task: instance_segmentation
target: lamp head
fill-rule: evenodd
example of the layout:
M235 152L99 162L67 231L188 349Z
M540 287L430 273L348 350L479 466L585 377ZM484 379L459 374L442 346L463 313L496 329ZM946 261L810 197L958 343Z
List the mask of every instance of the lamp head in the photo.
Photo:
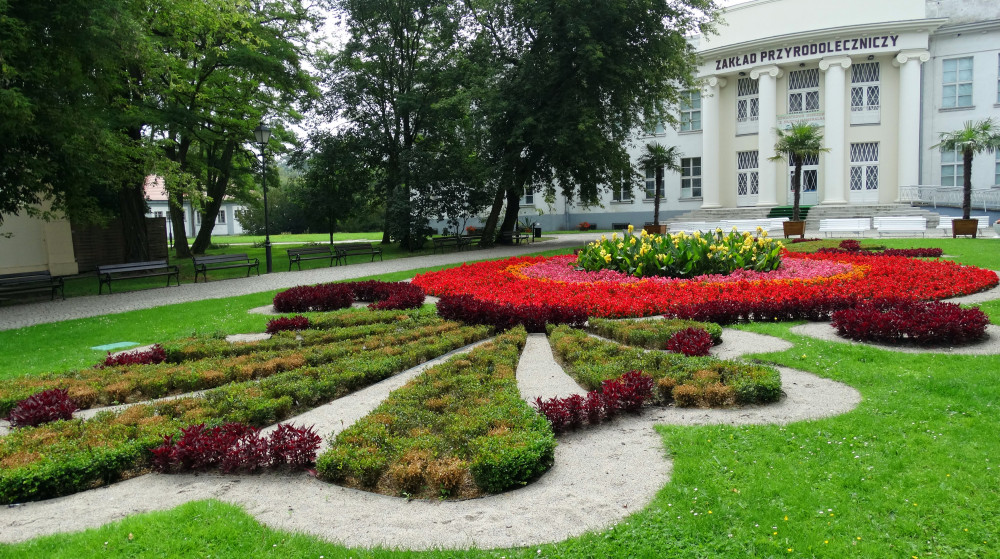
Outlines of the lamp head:
M271 134L271 130L266 124L262 123L253 130L255 138L256 143L262 146L266 145L269 141Z

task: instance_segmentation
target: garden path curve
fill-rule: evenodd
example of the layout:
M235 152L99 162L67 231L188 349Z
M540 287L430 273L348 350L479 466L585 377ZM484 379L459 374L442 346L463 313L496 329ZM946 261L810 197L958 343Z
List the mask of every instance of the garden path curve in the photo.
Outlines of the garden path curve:
M0 541L23 541L41 535L97 527L133 514L172 508L190 501L213 498L238 505L272 528L304 533L349 546L417 549L518 547L558 541L589 531L606 528L647 505L670 478L672 464L654 427L658 424L780 424L849 412L862 400L859 393L848 386L800 371L780 367L786 397L777 404L723 410L677 409L648 410L640 416L627 416L603 425L559 436L554 467L531 485L504 494L462 501L411 501L330 485L303 474L272 474L241 476L216 474L148 475L66 497L0 509ZM375 407L388 393L445 356L293 419L297 424L317 424L320 432L335 433ZM549 397L581 390L556 364L545 335L530 335L516 374L524 398ZM724 341L728 355L788 348L788 342L752 333L725 330Z

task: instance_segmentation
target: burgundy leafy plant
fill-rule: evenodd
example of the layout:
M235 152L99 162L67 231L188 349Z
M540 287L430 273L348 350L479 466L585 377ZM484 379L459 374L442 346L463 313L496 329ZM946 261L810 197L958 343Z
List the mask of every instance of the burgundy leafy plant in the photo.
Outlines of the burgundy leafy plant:
M666 350L676 353L680 353L689 356L707 356L713 344L712 336L706 331L699 328L689 327L676 333L666 342Z
M310 328L310 322L307 316L297 315L292 317L282 317L271 320L267 323L266 332L272 334L282 331L296 331Z
M372 281L354 282L345 284L351 286L356 300L374 303L369 307L376 310L397 310L417 308L423 305L425 298L425 291L420 287L408 282L386 282L371 280Z
M853 340L894 344L908 343L923 346L942 346L967 344L983 339L989 318L979 308L965 309L956 304L936 301L927 302L898 298L882 298L863 302L852 308L836 311L832 316L832 324L837 330L839 335Z
M588 392L586 396L572 395L567 397L546 399L536 398L534 404L536 408L549 422L554 432L559 433L579 427L586 421L589 425L596 425L604 418L611 418L620 411L638 413L645 401L651 397L654 385L654 380L638 371L630 371L619 378L605 381L601 384L601 389Z
M705 322L714 322L720 324L755 321L789 321L794 320L827 321L834 311L852 307L858 302L856 298L845 296L817 296L791 300L762 299L751 301L742 301L721 299L676 307L673 313L675 317Z
M437 305L438 313L442 318L474 324L485 324L493 326L498 330L504 330L520 324L530 333L544 333L548 324L567 324L574 327L582 327L587 319L587 311L576 307L549 305L515 305L481 300L468 295L442 296Z
M18 403L10 413L8 419L13 427L37 426L46 423L58 420L69 420L78 407L69 397L67 389L51 389L37 393Z
M862 249L859 241L851 239L846 239L840 242L839 248L846 251L853 252L861 251Z
M147 350L141 351L126 351L113 356L109 351L104 361L96 366L101 369L114 366L132 365L155 364L163 363L166 359L166 354L164 348L157 343Z
M278 425L269 437L271 464L275 466L285 464L298 468L306 467L314 462L322 439L311 427L296 427L290 424L283 424Z
M347 284L337 284L330 283L308 286L298 286L278 293L273 300L274 309L278 312L325 312L350 307L354 300L353 290Z
M262 437L257 429L241 423L228 423L224 425L208 428L203 423L182 429L181 437L175 442L173 436L166 436L162 445L152 450L152 467L159 472L179 472L217 468L226 473L253 472L264 468L285 465L301 468L314 462L321 438L310 428L299 428L286 424L279 424L269 437Z
M795 244L799 243L810 242L820 241L823 239L817 238L794 238L790 240L790 244Z

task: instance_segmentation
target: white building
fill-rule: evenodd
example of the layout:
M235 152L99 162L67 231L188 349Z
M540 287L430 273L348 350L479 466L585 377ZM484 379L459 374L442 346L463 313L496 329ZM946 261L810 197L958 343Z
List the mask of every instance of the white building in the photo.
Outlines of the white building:
M841 208L868 216L874 206L910 201L917 185L944 186L961 185L961 159L929 149L943 133L961 128L964 121L1000 116L1000 3L995 0L903 0L818 2L814 0L755 0L727 8L717 34L692 39L697 49L701 89L690 91L678 114L680 126L637 134L632 154L636 160L649 141L680 148L684 173L666 173L660 220L696 210L744 211L791 204L789 163L771 161L777 129L795 122L810 122L822 127L827 152L804 166L802 204ZM521 216L541 222L544 228L572 228L584 220L604 229L626 223L641 224L652 220L652 169L645 190L605 192L601 207L577 208L558 198L552 208L534 196L522 201ZM974 161L973 187L985 193L1000 185L1000 156L984 155Z
M144 185L145 196L149 209L146 217L167 217L166 225L169 235L173 234L169 216L169 207L168 196L161 177L149 175ZM213 236L239 235L244 233L243 227L236 218L236 212L245 209L242 205L227 197L223 201L219 211L215 218L215 224L212 232ZM202 214L193 210L190 200L185 200L183 207L185 230L188 238L194 238L197 234L202 222Z

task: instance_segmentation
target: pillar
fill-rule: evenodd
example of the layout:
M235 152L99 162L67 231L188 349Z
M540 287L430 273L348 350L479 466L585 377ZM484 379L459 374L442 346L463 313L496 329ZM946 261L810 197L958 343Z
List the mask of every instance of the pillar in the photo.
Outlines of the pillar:
M820 204L846 204L846 170L848 166L846 140L845 136L847 115L846 84L846 69L850 67L852 61L848 56L822 59L818 67L825 73L825 91L826 101L825 106L824 147L829 150L824 155L824 163L823 167L824 185Z
M720 131L719 127L720 117L720 89L726 85L727 79L713 76L706 79L702 91L702 140L703 144L702 157L702 208L720 208Z
M753 69L750 74L751 78L758 80L759 107L758 158L758 172L759 186L757 206L777 206L777 193L778 163L769 159L775 155L774 146L776 142L777 108L777 93L776 80L783 75L783 71L774 64Z
M893 60L893 65L898 67L900 74L899 97L898 105L899 109L897 171L898 186L914 186L919 183L919 170L920 152L919 148L920 96L920 64L929 60L929 52L925 50L906 50L899 53ZM899 191L897 186L895 200L899 202Z

